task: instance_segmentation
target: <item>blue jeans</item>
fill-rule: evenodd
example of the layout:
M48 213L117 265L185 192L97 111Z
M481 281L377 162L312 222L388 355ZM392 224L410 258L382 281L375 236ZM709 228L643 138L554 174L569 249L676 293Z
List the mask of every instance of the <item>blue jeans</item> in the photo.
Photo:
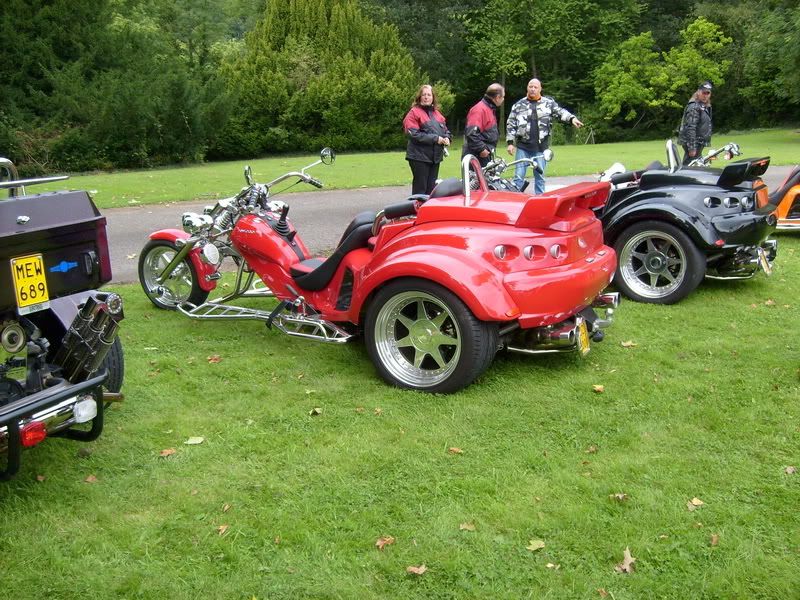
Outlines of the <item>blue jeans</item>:
M540 195L544 193L545 189L545 182L544 173L546 162L541 152L535 153L527 151L521 148L517 147L514 159L516 160L524 158L533 158L539 166L542 172L540 173L534 169L534 191L535 195ZM513 182L519 190L524 183L528 165L524 164L516 164Z

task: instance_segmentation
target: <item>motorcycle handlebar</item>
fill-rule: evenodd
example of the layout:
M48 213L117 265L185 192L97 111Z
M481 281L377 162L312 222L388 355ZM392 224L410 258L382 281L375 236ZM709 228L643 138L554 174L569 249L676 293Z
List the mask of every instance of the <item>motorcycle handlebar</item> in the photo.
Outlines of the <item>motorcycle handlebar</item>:
M309 177L307 181L307 183L308 183L313 186L320 189L324 187L323 183L319 180L312 177Z

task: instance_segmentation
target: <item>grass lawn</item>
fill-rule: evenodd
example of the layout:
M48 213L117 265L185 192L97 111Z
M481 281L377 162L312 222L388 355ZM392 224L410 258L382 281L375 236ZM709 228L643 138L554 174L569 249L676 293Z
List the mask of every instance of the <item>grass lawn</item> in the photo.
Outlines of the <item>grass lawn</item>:
M255 179L260 182L268 181L287 171L299 169L314 160L314 155L300 155L214 163L182 167L73 176L69 181L29 188L36 192L69 188L89 190L100 208L189 200L215 199L234 195L244 185L243 168L246 163L252 166ZM555 148L556 158L548 167L548 176L597 174L617 160L632 168L640 168L656 159L665 161L664 140L590 145L559 146ZM393 152L341 154L333 167L317 167L312 173L323 181L327 189L338 189L409 184L411 178L404 151ZM771 156L773 165L800 163L800 129L772 129L715 135L713 143L721 145L731 140L739 143L745 156ZM449 158L444 161L440 176L446 177L458 175L461 140L456 139ZM311 191L312 187L302 184L293 189ZM508 158L505 149L501 148L502 157Z
M800 558L800 475L787 467L800 465L800 345L797 324L800 319L800 236L781 235L775 275L744 282L707 282L680 305L665 307L623 302L605 339L583 360L569 354L542 358L502 354L477 382L460 393L442 397L391 389L378 380L360 342L338 347L289 338L255 323L196 322L152 307L137 286L117 286L125 301L126 400L109 412L102 438L88 445L55 439L25 453L19 477L0 486L0 587L12 598L489 598L796 598ZM615 572L627 548L636 560L632 574ZM421 576L406 570L426 566Z

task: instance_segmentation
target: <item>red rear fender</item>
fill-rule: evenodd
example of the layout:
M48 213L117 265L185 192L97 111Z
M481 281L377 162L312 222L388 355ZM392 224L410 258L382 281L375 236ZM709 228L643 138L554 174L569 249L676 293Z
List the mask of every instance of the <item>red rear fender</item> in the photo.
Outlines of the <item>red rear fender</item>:
M367 272L356 289L351 307L354 314L358 314L366 298L379 287L392 280L400 278L418 278L432 281L446 288L458 296L469 308L478 319L485 321L511 321L520 314L519 308L503 286L502 275L486 262L477 260L467 253L440 247L416 248L410 251L394 254L390 260Z
M201 288L206 291L213 291L216 287L216 281L207 278L217 271L213 266L205 263L199 257L200 249L196 247L189 252L189 258L192 262L198 274L198 283ZM151 233L149 237L152 240L165 240L174 243L178 240L186 240L191 236L183 230L173 229L163 229Z

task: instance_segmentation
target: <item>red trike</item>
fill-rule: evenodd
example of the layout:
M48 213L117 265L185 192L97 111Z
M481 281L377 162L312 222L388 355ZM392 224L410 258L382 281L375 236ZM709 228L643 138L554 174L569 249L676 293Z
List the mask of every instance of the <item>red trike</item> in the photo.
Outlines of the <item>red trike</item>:
M223 199L202 214L183 214L183 230L167 229L154 232L140 254L139 275L144 290L154 305L200 319L257 319L290 335L341 344L362 333L370 356L381 376L392 385L431 392L453 392L466 386L486 369L499 349L532 354L589 350L590 340L599 341L617 303L617 294L601 293L610 282L616 266L615 252L603 243L602 228L591 209L606 201L610 185L604 182L580 183L541 197L489 190L476 158L467 155L462 162L462 178L443 180L429 196L414 196L376 212L360 212L346 228L335 251L327 258L312 257L287 216L290 206L269 196L271 187L292 177L321 188L322 184L306 172L313 166L334 161L333 151L324 149L319 160L298 171L286 173L266 184L254 183L249 167L244 171L248 185L234 197ZM208 302L220 276L220 265L226 257L238 265L233 293ZM274 296L279 302L262 310L230 304L238 298ZM477 180L477 190L469 187L470 176Z

